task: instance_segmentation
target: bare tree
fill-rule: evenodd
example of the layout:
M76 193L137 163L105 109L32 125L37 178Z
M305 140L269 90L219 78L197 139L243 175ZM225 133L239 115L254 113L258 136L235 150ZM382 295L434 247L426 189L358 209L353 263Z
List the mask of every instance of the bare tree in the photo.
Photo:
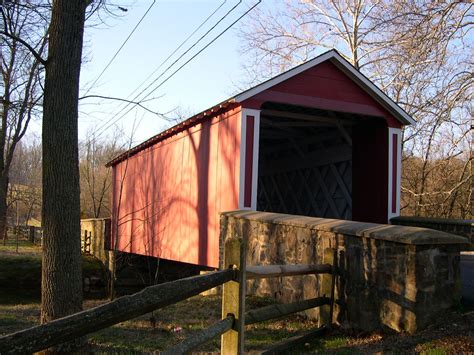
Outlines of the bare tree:
M51 13L47 12L49 23L48 29L41 32L39 45L34 41L35 37L21 36L13 27L7 24L11 2L1 8L5 24L1 34L5 38L15 42L18 48L27 49L36 66L44 65L44 83L42 148L43 156L43 197L42 219L44 234L43 242L41 323L82 310L82 283L80 237L80 209L78 151L78 113L79 77L81 66L84 26L87 8L90 4L89 0L74 1L56 0L52 2ZM32 3L26 2L21 4L16 2L12 6L37 10L49 5L49 2ZM36 103L29 99L19 109L26 111ZM26 88L29 93L31 83L37 76L31 75ZM64 351L75 344L68 344L54 350ZM48 42L47 59L43 58L43 53L46 46L46 37ZM8 96L4 101L11 102Z
M444 217L464 217L464 213L452 203L454 196L470 195L472 176L469 162L470 124L474 83L472 58L473 46L472 26L474 17L473 5L459 2L369 1L330 0L318 1L307 0L303 1L287 1L285 6L257 10L240 31L245 43L243 50L250 57L247 68L252 78L265 79L304 61L329 48L335 48L417 120L417 125L404 130L404 164L409 165L415 157L420 163L413 164L406 170L402 180L402 198L405 211L419 215L438 215ZM441 185L436 183L440 167L455 166L460 162L462 167L449 174L453 178ZM435 204L442 204L443 208L433 208L433 195L445 196Z
M80 163L81 193L81 215L86 218L97 218L111 215L110 197L112 180L111 169L105 167L106 163L123 151L117 134L109 141L105 139L100 140L94 139L94 135L90 134L91 139L84 141L81 146Z
M80 233L80 193L78 135L78 115L79 83L82 55L84 29L86 18L104 5L104 1L79 0L75 1L63 0L54 1L14 3L16 5L33 9L47 9L44 17L49 25L47 30L34 33L41 33L42 44L37 46L31 37L21 37L6 25L1 31L2 37L17 42L23 49L27 49L37 64L44 67L44 83L42 141L43 166L42 173L42 219L43 229L42 290L41 319L42 323L74 313L79 312L82 308L82 281ZM75 342L62 345L50 351L57 352L67 352L77 347L83 341L80 339ZM13 2L2 2L2 14L5 19L6 8ZM44 56L47 39L47 57Z
M43 69L41 56L46 49L46 31L47 23L46 16L47 8L42 6L33 6L28 2L23 3L17 2L10 2L0 8L2 23L0 31L2 35L0 44L1 58L1 70L2 76L1 85L3 92L1 99L0 148L0 235L6 240L7 193L9 182L9 175L15 150L25 134L30 121L40 116L41 112L39 108L43 96L41 87L43 79Z
M9 217L10 220L15 220L19 212L19 218L22 222L34 218L41 220L41 176L42 172L41 143L36 137L24 137L16 147L9 174L10 180L7 204Z

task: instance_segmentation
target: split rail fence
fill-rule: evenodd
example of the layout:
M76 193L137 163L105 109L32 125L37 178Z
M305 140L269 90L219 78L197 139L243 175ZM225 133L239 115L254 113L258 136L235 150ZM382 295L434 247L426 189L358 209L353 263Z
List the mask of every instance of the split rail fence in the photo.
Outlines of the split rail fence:
M84 230L83 236L81 238L81 252L84 254L90 255L91 253L92 233L92 231Z
M284 265L246 266L246 246L240 238L226 240L224 251L224 264L228 268L206 274L148 287L137 293L118 298L106 304L37 326L0 337L0 354L37 352L84 336L94 332L184 300L216 287L222 285L222 320L186 339L181 343L163 352L165 354L181 354L186 353L218 336L221 336L221 354L242 354L244 350L245 326L285 316L313 308L327 306L329 310L327 324L317 329L275 345L262 353L267 354L275 354L320 335L331 325L333 317L337 255L335 251L332 256L332 263L313 265ZM330 279L330 295L291 303L272 305L245 312L246 280L304 275L323 274Z

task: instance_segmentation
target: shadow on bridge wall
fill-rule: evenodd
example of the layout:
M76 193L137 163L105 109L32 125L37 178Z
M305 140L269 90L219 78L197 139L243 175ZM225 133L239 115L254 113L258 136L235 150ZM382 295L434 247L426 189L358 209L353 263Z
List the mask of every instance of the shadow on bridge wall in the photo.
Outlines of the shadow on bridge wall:
M240 111L235 110L228 113L206 120L171 137L155 144L121 162L114 167L114 202L112 222L112 241L119 251L211 267L218 267L219 257L219 211L236 209L238 205L238 187L239 165L240 127Z

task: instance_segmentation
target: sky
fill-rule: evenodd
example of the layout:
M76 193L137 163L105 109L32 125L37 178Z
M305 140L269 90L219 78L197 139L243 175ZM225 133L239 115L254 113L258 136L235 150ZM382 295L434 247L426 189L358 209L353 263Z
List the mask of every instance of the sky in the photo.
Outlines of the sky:
M132 36L108 68L91 89L91 86L147 10L153 2L152 0L137 0L133 3L117 2L128 11L123 12L116 7L110 8L121 16L117 18L105 17L105 23L87 27L85 33L85 41L81 74L81 95L98 95L138 101L144 95L134 98L138 93L157 77L177 58L236 4L239 0L157 0ZM237 86L243 79L244 72L239 52L238 24L237 24L148 97L157 99L144 103L150 110L175 117L179 114L187 116L201 111L231 96L238 91ZM160 132L171 124L157 115L133 105L123 108L126 104L119 101L90 98L80 99L79 133L80 139L94 137L98 139L112 136L116 132L136 144ZM245 0L206 37L157 81L155 85L160 83L176 69L240 16L258 0ZM205 25L142 86L132 95L133 91L220 5L220 9L211 17Z

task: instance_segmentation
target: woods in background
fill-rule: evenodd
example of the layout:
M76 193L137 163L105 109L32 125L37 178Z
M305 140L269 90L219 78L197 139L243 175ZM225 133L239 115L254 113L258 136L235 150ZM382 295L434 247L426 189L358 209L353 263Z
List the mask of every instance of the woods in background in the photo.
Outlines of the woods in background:
M473 112L473 27L474 13L472 4L392 1L306 1L287 1L284 6L257 9L241 29L246 67L250 77L258 82L310 59L325 50L334 47L416 119L418 125L404 129L401 208L402 214L451 218L472 218L472 192L471 119ZM0 200L6 195L5 203L10 221L40 218L41 194L41 152L39 140L28 137L25 142L20 142L30 121L41 114L43 69L39 61L15 38L4 37L1 47L3 58L8 59L2 62L4 95L1 104L3 123L0 139L3 157L0 157L0 186L10 186L8 191L0 189ZM80 150L81 198L81 218L105 217L110 214L110 196L111 174L104 164L122 150L117 137L99 141L94 139L82 142ZM5 18L11 30L25 38L42 52L44 44L43 34L47 23L41 15L48 7L10 7ZM42 21L32 21L36 16Z
M10 172L14 155L20 156L22 152L16 152L21 140L24 136L31 121L38 119L41 115L41 106L43 102L43 92L44 70L41 57L46 50L47 44L46 32L48 24L45 18L50 8L42 5L33 6L29 3L21 4L13 2L4 7L0 5L0 13L2 22L0 26L0 67L1 71L0 88L1 94L0 101L0 237L6 239L7 213L13 200L17 200L20 194L18 189L8 191ZM37 54L32 55L32 49Z
M79 165L80 171L81 195L81 218L98 218L111 216L111 210L112 176L110 168L105 167L105 164L124 151L125 145L120 143L119 137L115 136L110 139L104 139L100 140L94 139L87 139L80 144L80 161Z
M111 138L89 139L80 142L79 157L80 182L81 186L81 218L93 218L110 217L111 209L110 203L112 178L110 169L105 167L105 164L124 150L124 145L116 136ZM22 224L32 223L32 219L41 222L41 173L42 169L41 150L41 141L34 136L30 136L19 144L15 152L10 171L10 182L7 199L9 225Z

